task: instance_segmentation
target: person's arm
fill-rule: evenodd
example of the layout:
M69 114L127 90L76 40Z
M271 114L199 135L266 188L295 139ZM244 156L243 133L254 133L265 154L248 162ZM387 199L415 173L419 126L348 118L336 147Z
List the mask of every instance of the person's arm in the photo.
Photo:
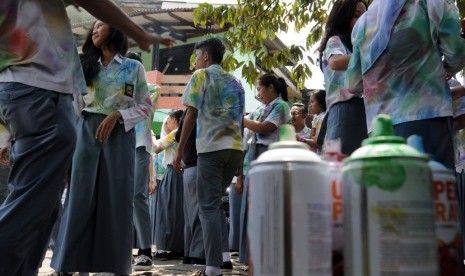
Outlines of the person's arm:
M244 177L242 173L236 177L237 180L234 187L235 188L235 192L238 194L242 194L243 190L243 177Z
M144 68L142 64L137 62L136 68L134 72L133 71L134 76L131 80L134 84L133 98L136 104L125 109L118 110L121 115L125 130L128 131L135 127L138 123L151 117L152 113L153 104L150 97L146 80L146 73ZM128 60L123 61L126 62L131 63L137 61Z
M465 87L461 86L455 86L457 87L452 87L450 88L452 97L452 100L455 100L460 98L461 97L465 96Z
M299 140L299 141L304 143L311 147L315 148L319 148L319 146L316 141L316 139L309 138L303 137L301 136Z
M333 70L338 71L343 71L347 70L351 57L350 55L334 55L329 58L328 63L329 67Z
M153 145L153 149L156 154L157 154L163 151L164 150L161 144L161 142L160 144L158 140L154 142Z
M173 162L173 166L176 170L180 170L182 169L181 162L183 151L187 140L194 127L198 115L198 111L195 107L188 106L187 108L179 141L178 146L176 157Z
M354 53L348 67L346 74L345 83L345 87L341 88L340 92L342 97L345 95L349 98L351 97L351 94L361 95L363 92L363 83L361 67L361 63L360 54L358 49L354 49Z
M157 154L161 152L172 145L175 141L175 137L177 130L177 129L172 131L168 134L162 139L157 140L156 137L152 136L152 144L154 152Z
M450 74L454 74L460 70L465 66L465 40L460 36L461 28L457 6L455 5L454 1L450 1L438 0L438 2L431 1L428 5L428 15L430 19L430 28L433 35L433 41L435 38L440 51L443 56L443 62L446 72Z
M169 46L174 46L174 40L168 36L161 36L157 34L148 34L145 30L130 19L125 12L120 9L116 4L109 0L75 0L76 3L97 18L110 25L113 26L134 39L141 49L145 51L149 51L152 44L159 43Z
M149 195L152 195L155 191L155 177L154 173L153 158L151 154L150 153L149 164L149 176L148 191Z
M245 117L243 119L243 126L256 133L263 134L271 133L272 132L278 128L272 123L267 121L263 122L261 122L249 119Z

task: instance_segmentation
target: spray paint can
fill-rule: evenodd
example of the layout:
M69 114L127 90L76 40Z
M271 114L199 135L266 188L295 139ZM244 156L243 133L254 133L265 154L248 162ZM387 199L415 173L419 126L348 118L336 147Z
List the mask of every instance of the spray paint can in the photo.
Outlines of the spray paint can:
M457 183L455 173L437 161L429 160L428 164L432 172L433 192L436 234L439 259L439 275L443 276L456 275L465 275L462 259L462 246L459 213L459 205L457 193ZM422 137L415 135L411 135L407 140L408 144L416 149L420 152L424 152Z
M253 267L253 275L282 276L305 275L326 276L331 275L331 247L330 192L327 183L327 166L316 154L309 151L307 145L296 141L294 127L290 125L285 125L280 128L280 142L271 144L268 151L262 154L257 160L252 163L247 176L249 180L249 197L248 234L250 243L251 263Z
M335 276L343 275L344 243L343 197L342 180L342 168L343 164L342 162L347 156L341 153L341 142L339 138L335 140L331 140L325 141L324 149L325 149L321 159L328 163L328 184L330 185L331 201L332 241L332 275Z
M431 171L427 163L427 157L406 144L404 138L395 136L390 118L385 115L380 115L375 118L373 123L374 129L370 138L364 140L361 147L345 160L343 168L345 244L344 263L344 275L360 276L387 275L438 275L437 254L434 219L434 207L431 176Z

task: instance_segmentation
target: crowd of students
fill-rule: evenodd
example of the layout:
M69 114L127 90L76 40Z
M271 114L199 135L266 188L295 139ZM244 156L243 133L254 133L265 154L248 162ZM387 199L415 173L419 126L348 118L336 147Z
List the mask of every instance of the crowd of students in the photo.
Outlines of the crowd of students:
M131 271L152 269L152 261L184 256L183 263L206 265L194 275L221 275L221 269L231 269L230 245L239 251L239 262L248 263L247 219L249 182L245 176L250 163L277 141L279 125L290 123L295 126L297 140L306 144L317 153L324 151L324 141L340 140L342 154L350 155L370 133L372 117L381 113L391 115L396 134L405 137L415 134L423 137L425 149L433 158L450 168L454 167L453 135L463 127L459 101L465 90L460 84L454 84L451 92L446 80L465 66L465 43L461 35L457 8L451 0L428 0L374 1L369 8L365 0L336 0L329 14L325 32L319 48L321 68L325 78L325 91L317 91L311 95L308 107L301 103L288 103L286 82L273 74L262 74L256 82L257 98L261 103L259 108L248 115L244 114L245 98L241 82L220 67L226 49L220 39L213 37L202 40L195 45L195 69L181 100L186 110L173 110L163 124L164 135L154 140L150 130L153 106L143 67L136 56L127 56L127 33L146 51L153 42L173 46L172 37L147 34L110 1L72 0L99 18L89 32L79 57L72 35L63 0L37 1L7 0L1 7L0 28L5 31L0 34L0 119L10 134L10 165L8 182L12 189L0 210L0 275L36 275L55 225L54 252L51 265L59 274L101 272L128 275ZM221 199L235 175L235 218L230 240ZM65 180L69 180L61 220L55 226ZM139 251L133 261L133 224L136 229ZM165 154L161 159L150 160L152 152ZM309 111L313 117L311 125L305 125ZM164 164L154 169L151 163ZM158 251L151 252L154 243Z

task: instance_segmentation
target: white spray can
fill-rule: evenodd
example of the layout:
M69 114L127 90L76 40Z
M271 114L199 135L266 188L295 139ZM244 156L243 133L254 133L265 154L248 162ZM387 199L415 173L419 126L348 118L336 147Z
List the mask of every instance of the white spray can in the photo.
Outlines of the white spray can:
M428 164L432 172L432 181L435 217L436 236L437 240L439 264L439 276L460 275L465 275L462 257L462 242L461 238L459 206L457 191L457 182L455 172L436 161L430 160ZM416 149L420 152L424 152L422 137L416 135L412 135L407 139L407 143Z
M437 250L434 217L434 208L431 175L427 157L406 144L404 138L395 136L390 118L385 115L378 115L373 122L374 128L371 137L363 141L363 146L355 151L344 163L343 169L345 245L344 262L344 275L355 276L406 275L438 276Z
M331 275L331 200L327 177L327 165L303 143L295 141L295 134L294 127L290 125L285 125L280 128L281 141L270 145L269 150L261 155L251 166L248 172L249 182L249 201L248 232L250 244L251 261L253 268L253 275L280 276L293 276L302 275L327 276Z

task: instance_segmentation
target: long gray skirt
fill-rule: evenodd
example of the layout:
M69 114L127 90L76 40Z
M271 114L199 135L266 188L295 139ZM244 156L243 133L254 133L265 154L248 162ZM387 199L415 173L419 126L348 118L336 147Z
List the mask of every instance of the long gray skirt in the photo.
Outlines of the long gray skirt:
M184 252L184 224L183 201L183 177L182 173L177 171L170 165L167 165L163 179L158 189L157 201L155 219L155 243L158 250L172 251L182 253Z
M327 128L325 140L334 140L340 138L341 140L341 152L347 155L351 154L360 147L363 140L368 137L367 133L366 116L364 102L362 98L353 98L347 101L337 103L332 106L328 112Z
M73 157L72 172L70 186L68 190L56 245L51 265L56 271L65 272L108 272L126 275L131 273L131 261L133 230L133 210L135 138L134 131L125 132L123 125L117 123L114 128L109 139L101 143L94 138L97 128L105 116L97 114L88 114L85 118L81 118L78 124L78 137L76 150Z
M155 235L156 229L156 208L158 197L158 188L159 188L161 184L161 180L157 179L156 180L156 187L155 192L151 195L149 197L149 207L150 215L151 227L151 231L152 245L155 244L155 240L156 234Z

